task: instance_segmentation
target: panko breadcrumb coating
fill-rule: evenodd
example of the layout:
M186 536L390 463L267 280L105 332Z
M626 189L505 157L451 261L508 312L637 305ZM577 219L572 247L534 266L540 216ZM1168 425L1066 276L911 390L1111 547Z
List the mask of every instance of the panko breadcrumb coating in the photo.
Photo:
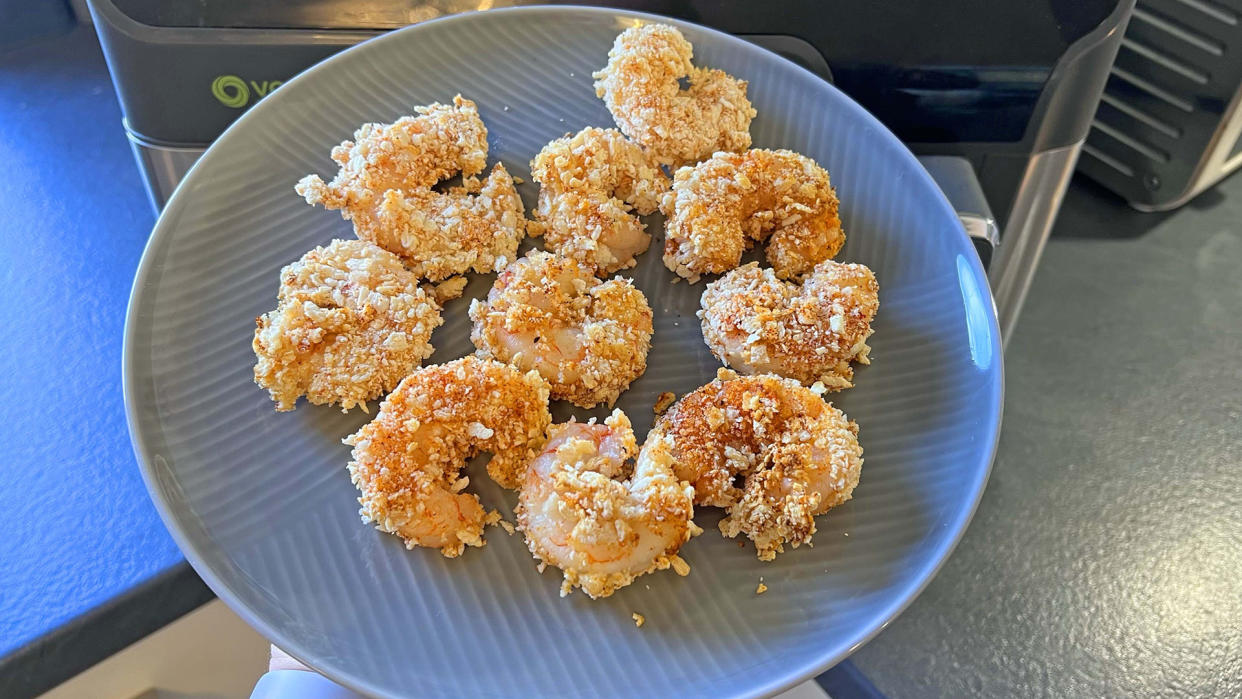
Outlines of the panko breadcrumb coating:
M589 269L577 262L541 251L534 251L502 270L485 302L476 299L470 306L470 318L475 322L471 338L481 355L507 362L525 371L535 369L550 383L552 397L567 400L586 409L600 403L611 405L628 386L644 372L653 329L652 312L643 293L628 279L598 280Z
M650 235L635 214L648 215L657 210L660 199L669 186L669 180L657 163L638 146L614 129L589 128L553 141L544 147L531 163L532 179L541 185L536 219L543 224L545 244L553 252L579 261L605 275L634 265L636 256L646 250L650 243Z
M570 422L551 426L546 446L527 471L516 511L519 528L525 533L530 552L544 565L550 564L563 570L562 597L578 586L591 598L605 598L642 575L671 567L680 575L689 574L689 566L676 554L684 543L701 531L693 522L693 489L675 476L667 440L649 440L639 452L629 419L618 409L603 424ZM638 453L637 461L628 480L626 462Z
M254 382L269 391L279 411L292 410L302 394L313 404L339 404L346 410L375 399L393 387L434 351L428 341L434 329L443 323L439 305L419 287L417 277L405 269L397 256L368 242L336 240L324 247L317 247L281 270L277 308L257 318L252 346L257 360L254 370Z
M390 124L367 123L355 132L353 141L345 141L331 150L331 158L341 167L332 181L326 184L316 175L307 175L299 184L299 195L303 186L318 191L323 204L334 209L353 209L356 205L372 206L374 200L390 189L413 192L426 189L459 173L465 176L475 176L484 170L488 152L487 131L474 102L456 95L451 106L439 103L414 108L418 116L405 116Z
M407 376L383 402L376 418L343 441L354 448L348 468L354 485L359 489L362 520L403 539L407 547L422 546L439 548L446 557L460 556L465 546L483 546L483 527L501 520L499 514L486 512L475 494L465 492L469 479L460 473L468 460L480 452L491 452L488 474L504 487L517 488L528 463L538 452L550 421L547 384L534 372L522 373L507 365L470 356L444 364L425 367Z
M800 278L821 261L834 257L846 240L838 214L838 201L827 172L808 157L790 151L756 149L740 153L718 153L698 165L677 170L671 189L665 196L661 207L667 217L664 262L669 269L694 283L702 274L720 274L738 266L744 251L755 242L767 239L766 258L781 279Z
M692 64L693 47L676 28L661 24L648 24L624 30L615 40L605 68L593 74L597 96L603 98L621 132L654 154L664 164L676 165L697 162L718 151L741 151L751 146L749 126L756 113L746 96L747 83L732 77L720 70L697 68ZM679 81L688 77L689 88L683 90Z
M857 439L857 426L818 395L795 381L773 376L744 377L722 368L714 381L685 396L658 420L647 440L661 436L671 439L676 475L694 486L696 504L725 507L728 515L720 524L721 532L730 537L744 534L755 543L760 560L771 560L789 544L794 547L810 542L816 529L814 517L849 499L859 479L863 453Z
M852 387L853 363L869 364L867 339L872 335L871 323L879 307L878 285L873 273L866 266L825 260L799 285L779 280L771 269L761 269L756 262L735 269L707 286L700 300L703 337L714 355L743 374L773 373L809 384L820 382L827 390L839 390Z
M502 164L496 164L487 179L464 178L462 187L453 187L446 193L427 191L411 194L388 190L376 210L353 218L357 234L401 255L414 273L436 282L469 271L484 273L497 271L516 257L519 243L527 235L524 209L512 178Z
M628 140L618 130L587 127L578 132L548 143L531 163L532 179L543 187L558 192L576 191L604 193L622 200L643 215L654 213L669 185L668 178L656 163L636 144Z
M353 222L356 235L401 256L415 274L435 282L472 270L485 273L493 271L515 257L518 245L527 233L524 209L511 176L500 163L481 181L475 176L483 171L487 153L487 133L473 102L457 96L452 107L438 104L417 108L418 117L405 117L390 125L366 124L357 131L354 142L346 141L332 150L332 157L341 168L329 184L316 175L307 175L294 188L308 203L340 210L343 217ZM443 192L434 191L431 186L460 172L463 176L462 185Z

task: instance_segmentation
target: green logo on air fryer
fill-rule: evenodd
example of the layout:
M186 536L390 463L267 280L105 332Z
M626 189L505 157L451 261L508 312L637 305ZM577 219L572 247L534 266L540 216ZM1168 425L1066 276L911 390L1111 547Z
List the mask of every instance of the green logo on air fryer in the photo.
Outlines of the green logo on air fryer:
M221 103L227 107L234 108L243 108L250 103L252 94L257 99L261 98L282 84L283 80L247 81L236 75L220 75L213 80L211 86L212 95Z

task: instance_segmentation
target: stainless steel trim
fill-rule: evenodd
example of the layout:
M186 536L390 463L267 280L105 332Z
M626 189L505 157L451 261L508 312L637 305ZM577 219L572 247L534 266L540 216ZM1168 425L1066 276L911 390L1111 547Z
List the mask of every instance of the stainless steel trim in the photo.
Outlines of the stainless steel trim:
M1002 339L1007 345L1070 180L1082 146L1081 141L1076 144L1039 153L1031 158L1018 188L1016 197L1001 237L1000 245L989 269L989 279L997 307Z
M967 234L975 242L975 246L985 270L990 268L991 261L999 244L999 230L995 220L991 216L959 211L958 217L966 230Z
M975 170L967 159L961 156L941 155L919 155L918 159L940 188L956 211L967 233L972 239L985 269L989 266L999 239L997 226Z
M169 146L153 144L135 135L126 128L127 135L154 211L157 216L180 181L205 150L205 147L178 146Z

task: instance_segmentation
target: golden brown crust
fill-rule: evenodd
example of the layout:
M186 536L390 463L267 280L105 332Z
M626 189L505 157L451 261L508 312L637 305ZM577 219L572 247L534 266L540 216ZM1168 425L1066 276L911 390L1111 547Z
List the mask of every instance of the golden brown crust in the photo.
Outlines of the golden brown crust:
M636 256L647 250L651 237L635 214L649 215L658 208L659 199L668 188L669 180L655 161L616 130L588 127L575 134L555 140L546 145L531 163L532 179L541 185L536 218L542 225L545 244L550 251L584 263L603 275L634 266Z
M603 99L621 131L655 155L663 163L673 165L696 162L718 151L741 151L751 146L749 125L756 113L746 96L747 82L736 79L719 70L696 68L692 63L692 46L676 28L661 24L648 24L624 30L615 40L606 67L594 74L596 94ZM688 77L689 87L683 90L678 82Z
M525 465L537 454L550 421L547 384L534 372L524 374L507 365L470 356L444 364L425 367L408 376L383 402L376 417L344 442L354 447L349 469L353 483L359 488L362 520L375 523L379 530L399 535L410 548L416 545L439 547L448 558L460 555L466 545L481 546L483 526L500 520L497 514L484 512L476 496L463 492L468 482L460 473L467 460L480 452L491 452L488 474L504 487L515 488L520 484Z
M701 531L693 522L693 489L675 477L667 440L649 441L639 453L629 419L618 409L603 424L569 422L551 426L546 450L528 468L516 511L518 526L526 535L528 546L537 560L560 568L564 575L562 597L578 586L592 598L605 598L644 574L673 567L681 576L689 573L689 566L676 554L684 543ZM625 479L625 462L638 453L632 477Z
M389 390L433 352L428 338L442 322L439 305L418 286L418 279L404 268L398 257L368 242L337 240L307 252L301 259L282 269L277 308L256 319L257 326L252 344L257 359L253 378L259 386L268 389L279 410L292 410L302 394L313 404L339 404L346 410L373 400Z
M719 525L726 536L746 535L755 542L760 560L771 560L787 543L795 547L810 541L815 529L814 516L850 498L862 468L862 450L857 441L857 428L843 414L797 382L773 376L741 377L729 370L721 369L716 380L686 395L658 420L648 439L665 435L672 441L676 475L694 486L696 503L727 508L728 515ZM744 481L740 487L734 483L739 476Z
M390 189L412 192L430 188L438 182L458 174L473 176L483 172L488 151L487 132L474 102L457 95L451 106L439 103L414 108L418 116L405 116L390 124L367 123L357 130L352 141L345 141L332 149L331 156L340 168L331 182L318 187L321 203L332 209L350 209L356 206L374 206L374 200ZM320 179L314 175L306 177L303 182Z
M558 194L544 188L540 192L535 216L541 225L545 247L556 254L584 264L601 276L637 265L636 257L649 249L651 238L644 225L621 200L592 193L568 192Z
M482 355L499 359L525 370L535 369L551 384L551 395L586 408L603 402L610 405L644 371L652 333L652 312L643 294L628 279L597 280L588 268L574 261L535 250L503 270L485 301L473 301L469 312L474 324L471 339Z
M615 129L587 127L578 132L549 142L531 162L532 179L543 187L558 192L598 192L622 200L643 216L657 211L662 196L668 190L669 180L656 162L639 146Z
M514 258L519 243L526 235L525 211L510 174L498 163L483 181L474 176L483 171L487 152L487 134L473 102L458 95L452 107L440 104L416 108L420 116L403 118L390 125L368 124L359 129L353 142L345 141L331 153L341 168L329 184L316 175L305 176L294 188L309 203L340 210L342 217L353 222L355 234L401 256L416 275L436 282L467 271L492 272ZM433 184L461 172L464 183L445 192L432 191Z
M790 151L753 149L742 153L719 153L693 167L683 167L675 173L672 187L661 204L667 217L664 262L669 269L692 282L704 274L720 274L738 266L744 251L755 242L768 240L766 257L780 279L800 278L820 262L836 255L845 239L838 214L838 201L827 173L810 158Z
M700 299L703 336L713 355L744 374L774 373L809 384L819 381L828 391L852 387L853 370L851 361L869 365L867 340L872 333L871 323L879 307L878 286L873 273L866 266L825 260L799 285L779 280L771 269L761 269L755 262L736 269L708 285Z

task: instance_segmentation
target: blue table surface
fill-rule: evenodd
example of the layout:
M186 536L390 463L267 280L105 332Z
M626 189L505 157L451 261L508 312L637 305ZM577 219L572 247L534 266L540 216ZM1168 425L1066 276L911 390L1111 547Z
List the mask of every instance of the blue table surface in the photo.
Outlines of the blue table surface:
M0 278L6 299L0 306L0 377L0 450L7 462L0 480L0 658L90 613L124 593L184 562L147 496L128 437L121 392L121 339L131 282L154 218L122 129L120 110L93 32L84 26L69 34L0 53L0 206L4 219L0 242Z

